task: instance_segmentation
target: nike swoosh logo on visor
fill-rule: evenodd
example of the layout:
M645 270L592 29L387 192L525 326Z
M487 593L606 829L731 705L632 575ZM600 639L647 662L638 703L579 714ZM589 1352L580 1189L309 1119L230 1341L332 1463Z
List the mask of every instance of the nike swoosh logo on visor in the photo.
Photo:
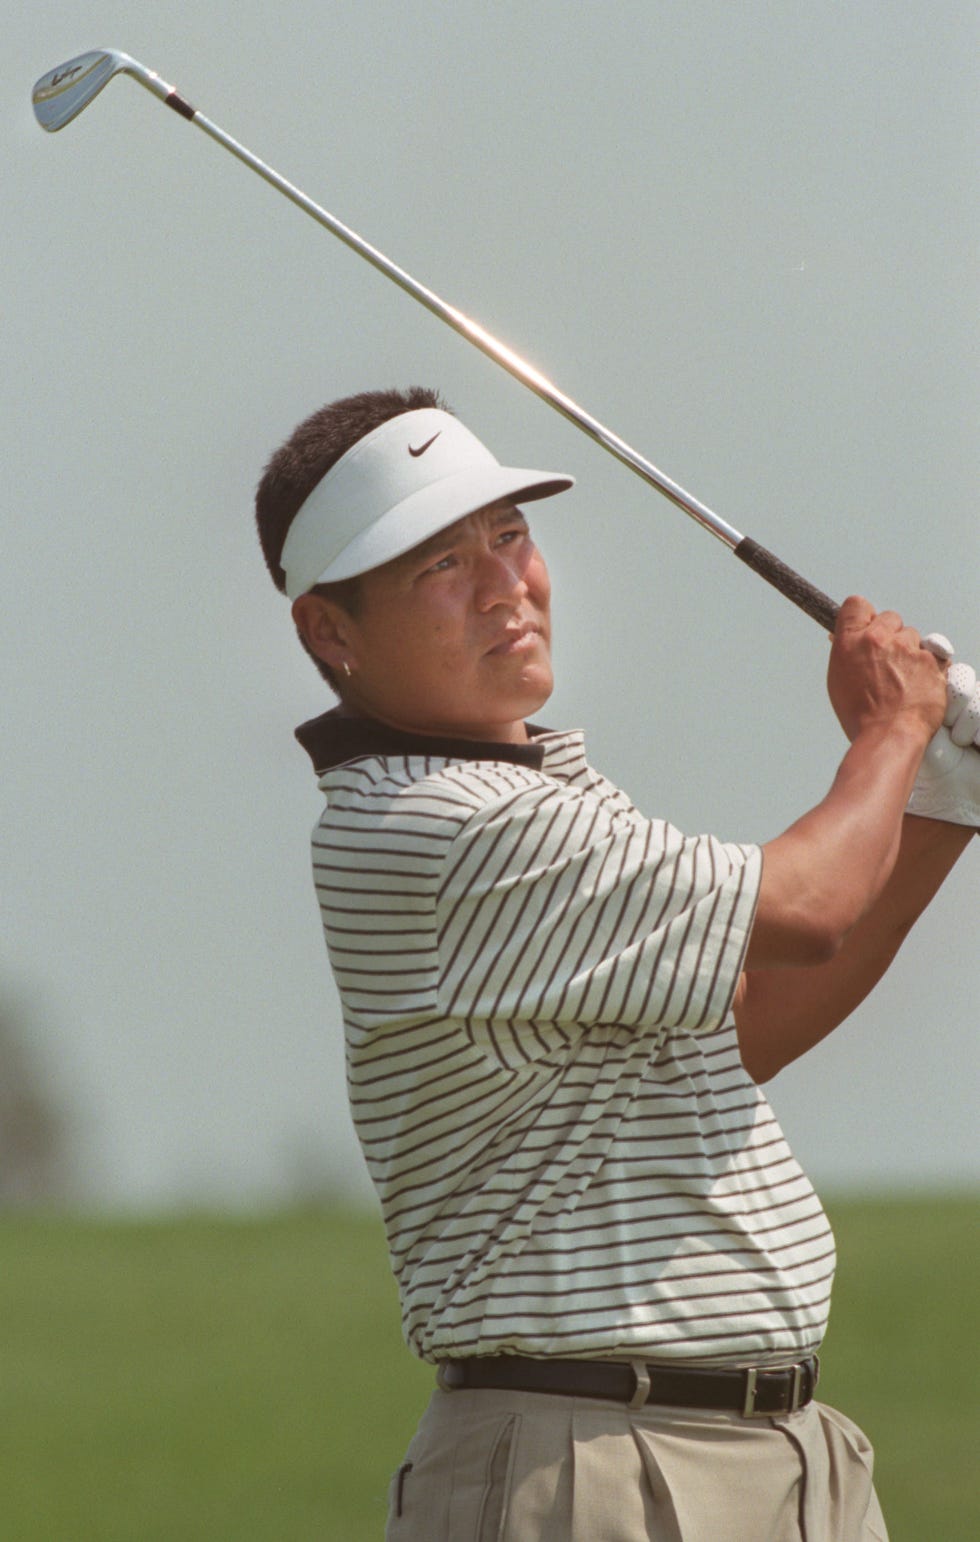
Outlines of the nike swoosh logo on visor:
M424 453L441 434L441 429L421 446L417 448L409 446L409 454L414 457L419 457Z

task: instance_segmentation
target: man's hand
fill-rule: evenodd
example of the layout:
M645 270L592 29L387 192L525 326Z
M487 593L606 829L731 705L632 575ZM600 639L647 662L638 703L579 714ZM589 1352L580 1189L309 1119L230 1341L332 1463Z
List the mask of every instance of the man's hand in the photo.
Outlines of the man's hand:
M980 829L980 685L973 667L958 661L949 668L947 679L947 702L943 725L930 742L920 767L907 808L908 813L949 823Z
M839 609L828 673L828 690L833 707L849 740L854 741L863 731L874 726L895 727L905 724L924 734L926 743L940 727L948 703L944 665L922 645L920 634L892 611L877 613L867 600L852 595Z

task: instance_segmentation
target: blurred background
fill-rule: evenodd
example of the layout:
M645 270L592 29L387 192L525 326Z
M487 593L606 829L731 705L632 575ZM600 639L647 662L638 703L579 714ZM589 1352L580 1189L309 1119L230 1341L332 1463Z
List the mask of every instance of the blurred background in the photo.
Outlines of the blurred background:
M895 5L647 0L586 8L542 1L261 5L213 0L159 7L56 1L9 15L0 72L5 129L2 420L5 488L0 645L4 723L0 956L0 1203L122 1214L285 1207L328 1195L369 1200L346 1109L341 1030L310 881L307 840L321 800L292 728L330 704L264 571L252 527L252 492L267 456L300 418L329 398L378 385L433 383L503 459L575 472L577 489L532 515L555 578L557 690L546 721L588 729L592 759L650 811L727 838L767 840L823 794L843 747L823 691L825 636L684 517L231 158L124 78L58 137L43 135L30 112L31 83L58 62L99 45L128 51L422 281L489 327L700 498L838 598L859 590L980 660L977 602L978 213L977 8L966 0ZM873 1001L769 1090L793 1147L818 1184L838 1192L965 1188L977 1182L977 862L970 852Z

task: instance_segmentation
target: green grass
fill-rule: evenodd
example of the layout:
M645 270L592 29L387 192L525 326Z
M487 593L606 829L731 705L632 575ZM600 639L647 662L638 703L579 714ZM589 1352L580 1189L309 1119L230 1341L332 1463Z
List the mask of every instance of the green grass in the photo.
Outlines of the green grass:
M839 1258L831 1322L824 1348L820 1396L859 1422L871 1438L876 1450L876 1482L893 1542L975 1542L980 1535L976 1450L980 1441L980 1405L974 1361L980 1332L980 1204L966 1197L827 1204L837 1237Z
M7 1216L0 1218L0 1533L7 1542L342 1542L378 1542L383 1534L387 1483L429 1393L433 1374L403 1349L381 1231L373 1219L327 1211L244 1221L202 1218L156 1223L114 1223ZM894 1542L972 1542L980 1534L971 1473L978 1432L970 1349L976 1341L977 1206L965 1199L830 1204L841 1255L832 1328L825 1349L821 1394L863 1424L878 1448L878 1483Z

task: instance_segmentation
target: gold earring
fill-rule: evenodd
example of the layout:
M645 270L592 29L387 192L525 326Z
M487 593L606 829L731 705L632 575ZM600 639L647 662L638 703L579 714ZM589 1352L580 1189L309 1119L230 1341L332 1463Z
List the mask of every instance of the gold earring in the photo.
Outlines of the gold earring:
M349 662L344 659L342 667L346 678L350 680L352 673Z

